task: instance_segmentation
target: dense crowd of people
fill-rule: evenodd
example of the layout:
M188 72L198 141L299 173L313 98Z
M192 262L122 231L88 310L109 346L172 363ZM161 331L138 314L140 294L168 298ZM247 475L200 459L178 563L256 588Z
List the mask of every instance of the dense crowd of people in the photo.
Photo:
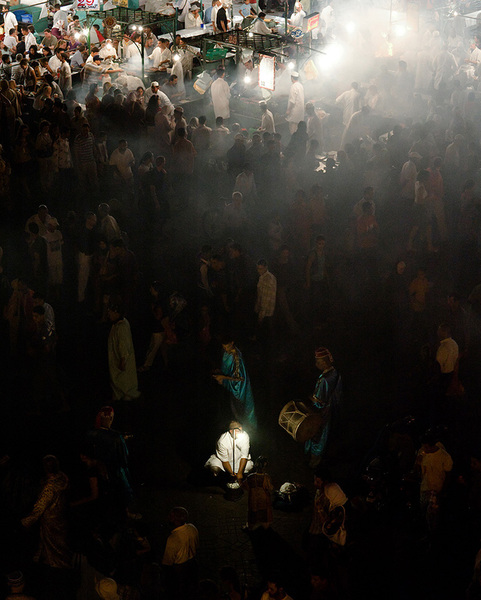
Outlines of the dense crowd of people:
M362 550L401 539L416 543L425 568L418 592L427 596L480 598L481 464L479 397L481 390L481 170L479 74L481 37L454 18L438 31L434 11L425 14L412 46L395 59L378 59L360 81L337 80L322 87L301 69L280 68L287 94L261 101L256 125L236 111L224 68L219 68L201 106L182 101L196 93L188 83L193 53L175 66L168 40L145 31L158 73L150 85L105 64L111 42L98 33L99 45L89 55L61 15L37 47L33 27L15 25L4 6L4 23L11 25L3 41L0 86L0 342L5 391L0 462L3 539L2 564L6 598L96 598L113 599L258 598L278 600L355 598L365 589ZM163 394L180 395L194 440L209 432L198 448L215 450L212 456L192 457L190 468L202 472L202 485L222 486L228 501L249 496L245 534L268 543L275 510L302 510L302 486L296 483L275 492L268 461L269 441L281 422L284 446L302 441L315 492L303 542L305 573L278 572L270 563L252 590L231 565L207 580L198 557L204 540L184 507L174 506L168 516L171 533L159 536L145 522L135 488L143 475L130 474L129 449L143 433L140 415ZM322 32L327 43L340 24L329 1L323 8ZM22 431L41 423L43 456ZM390 581L392 598L415 597L407 584ZM302 401L292 403L295 424L285 406L293 385ZM388 423L376 441L368 422ZM84 80L71 86L74 57ZM155 450L137 451L136 461L150 461ZM251 58L238 66L242 75L256 67ZM343 451L359 437L355 454ZM60 434L54 423L65 425L71 435ZM444 567L452 578L448 586L441 573Z

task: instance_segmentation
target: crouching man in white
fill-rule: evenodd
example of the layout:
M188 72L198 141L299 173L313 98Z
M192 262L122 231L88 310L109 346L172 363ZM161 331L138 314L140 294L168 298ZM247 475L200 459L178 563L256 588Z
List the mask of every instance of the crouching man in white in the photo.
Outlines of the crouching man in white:
M216 476L223 472L235 478L241 484L244 475L253 469L253 463L249 452L250 448L249 435L243 429L241 424L235 420L229 423L229 430L221 435L217 442L216 453L212 455L205 464L205 467L211 471Z

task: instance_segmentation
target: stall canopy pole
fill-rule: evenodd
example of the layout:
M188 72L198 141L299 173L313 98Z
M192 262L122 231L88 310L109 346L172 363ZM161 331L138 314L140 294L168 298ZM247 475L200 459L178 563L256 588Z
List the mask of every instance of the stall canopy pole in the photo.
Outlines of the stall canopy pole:
M144 34L143 29L142 27L141 36L141 55L142 75L142 81L144 81L145 75L144 53Z

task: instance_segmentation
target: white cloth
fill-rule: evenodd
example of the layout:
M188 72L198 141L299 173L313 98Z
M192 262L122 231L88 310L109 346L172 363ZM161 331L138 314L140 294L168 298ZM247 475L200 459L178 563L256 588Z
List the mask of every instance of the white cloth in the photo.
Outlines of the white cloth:
M342 108L343 112L343 124L347 126L353 114L361 109L361 96L359 92L352 88L346 91L336 98L336 104Z
M137 58L141 59L141 44L138 42L131 42L127 47L126 53L125 54L125 58L128 59Z
M99 54L100 57L103 61L107 58L112 57L115 59L119 58L118 57L117 52L113 45L109 42L109 48L107 48L107 44L106 44L100 49Z
M252 27L250 31L254 33L267 35L268 34L272 34L272 30L268 28L268 27L262 19L257 18Z
M13 50L16 46L18 42L16 37L8 35L5 35L4 38L3 42L6 47L12 52Z
M27 53L32 45L37 45L37 41L35 36L33 33L29 32L25 37L25 50Z
M149 58L153 61L152 64L153 68L159 68L162 62L167 61L171 62L172 58L172 51L168 48L161 49L158 45L154 50ZM169 65L163 65L164 68Z
M178 9L178 21L182 23L185 23L186 17L188 13L190 8L191 0L176 0L178 1L174 2L173 7Z
M297 124L304 119L304 108L305 104L304 99L304 90L303 86L299 81L295 81L291 86L288 99L288 106L290 109L290 111L286 118L288 122Z
M9 11L3 15L4 19L4 30L5 34L9 33L10 29L18 27L18 23L14 13L13 13Z
M133 174L131 166L135 159L133 154L128 147L123 153L117 148L112 152L109 163L112 166L116 166L120 175L123 180L127 182L132 180Z
M216 447L216 453L209 458L204 467L217 467L224 470L222 462L229 462L234 473L238 472L240 460L246 458L247 462L244 472L245 473L252 469L253 464L251 460L249 435L244 431L236 431L235 448L235 457L234 454L234 439L228 431L219 437Z
M60 30L67 27L68 21L67 13L62 10L59 10L54 14L53 19L53 23L52 27L56 27ZM62 22L61 24L59 23Z
M276 132L274 118L272 112L267 109L262 115L261 120L261 124L260 129L267 132L272 134Z
M196 16L191 12L190 12L186 15L185 22L186 28L190 29L191 28L198 28L201 26L202 20L200 16L200 14Z
M164 554L162 564L168 566L182 564L196 557L199 540L199 536L197 528L191 523L187 523L174 529L168 537Z
M211 93L215 116L216 118L221 117L227 120L230 116L230 107L229 102L231 95L229 86L223 78L218 78L211 84Z
M302 9L301 11L292 13L292 14L289 20L291 25L294 27L298 27L302 28L306 14Z
M54 54L49 60L48 63L54 74L56 74L59 68L61 67L62 63L60 59Z
M441 373L446 374L453 373L459 356L459 351L458 344L450 337L441 341L436 356L436 360L440 366Z

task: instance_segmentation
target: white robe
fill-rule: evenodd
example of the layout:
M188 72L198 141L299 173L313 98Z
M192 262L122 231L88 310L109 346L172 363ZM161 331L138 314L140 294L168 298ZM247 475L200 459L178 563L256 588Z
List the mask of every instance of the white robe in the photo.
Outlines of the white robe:
M353 114L359 111L361 107L361 96L359 92L352 88L346 91L336 98L336 104L342 107L343 113L343 124L347 127Z
M291 86L289 94L288 103L288 107L290 107L290 112L285 120L291 123L298 123L304 120L304 108L305 104L304 99L304 90L303 86L299 81L295 81Z
M230 107L229 102L231 95L229 86L223 78L218 78L211 84L211 93L215 116L216 118L221 117L227 120L230 116Z
M437 91L443 83L447 84L450 83L458 67L457 63L452 53L446 50L443 50L437 54L433 61L434 79L434 87Z

